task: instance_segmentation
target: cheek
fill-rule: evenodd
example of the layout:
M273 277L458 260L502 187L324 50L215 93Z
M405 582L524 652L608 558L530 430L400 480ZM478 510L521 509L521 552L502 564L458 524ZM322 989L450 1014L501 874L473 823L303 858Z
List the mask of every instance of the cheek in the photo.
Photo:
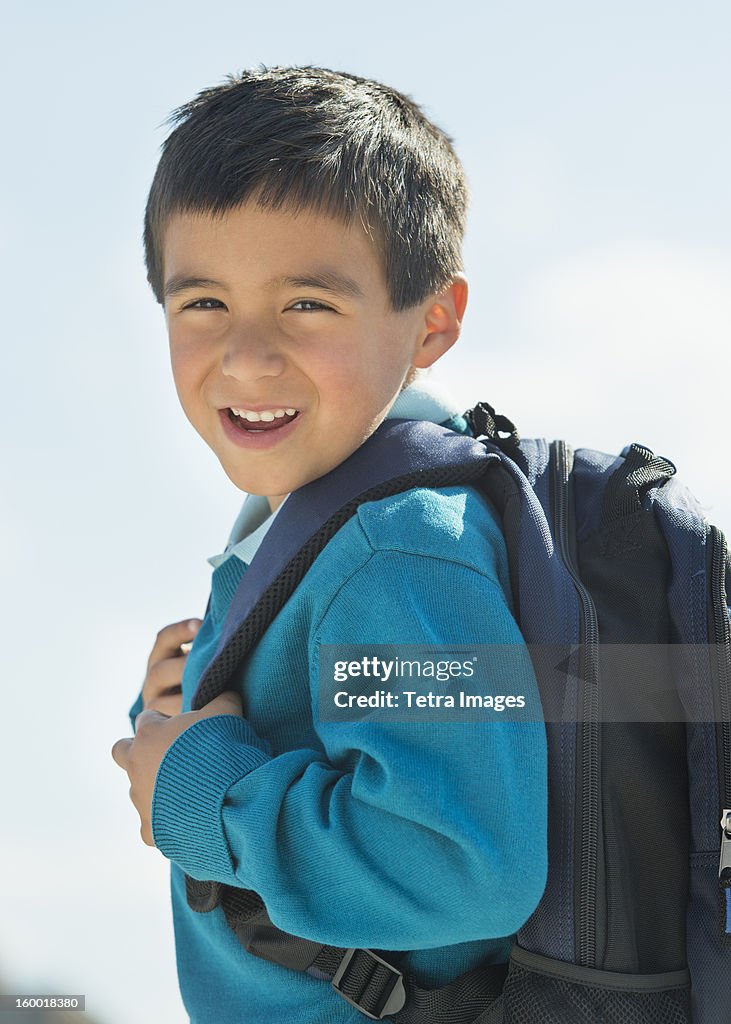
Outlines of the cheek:
M340 406L344 404L352 406L353 410L378 407L391 399L398 391L411 363L411 349L405 346L403 336L393 337L375 323L372 331L361 332L358 337L349 337L345 343L342 338L321 346L313 344L292 357L298 370L309 378L319 392L321 402Z
M170 360L171 368L176 389L181 399L186 389L189 376L189 369L187 366L186 361L182 358L179 350L171 348L170 353Z
M310 351L305 358L294 360L299 371L309 378L320 394L321 399L331 397L339 400L350 394L363 382L369 371L368 361L362 358L360 348L333 345L331 348L318 351Z
M170 338L170 363L176 385L188 385L192 384L205 373L204 358L204 350L200 344L196 345L190 340L179 336Z

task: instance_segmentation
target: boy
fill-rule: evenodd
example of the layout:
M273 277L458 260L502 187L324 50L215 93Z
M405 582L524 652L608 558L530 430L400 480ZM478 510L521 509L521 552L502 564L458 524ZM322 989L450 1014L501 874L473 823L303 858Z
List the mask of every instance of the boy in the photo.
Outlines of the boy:
M389 417L432 419L465 433L467 424L434 390L425 373L457 340L468 295L460 255L467 197L464 173L448 139L406 96L360 77L307 67L253 70L204 93L177 113L178 125L165 144L148 200L145 237L149 281L165 310L175 385L186 416L216 454L233 484L249 494L223 555L215 559L210 605L189 654L179 655L198 623L169 625L157 635L141 696L132 711L137 736L114 744L113 757L128 772L143 839L170 859L179 975L185 1006L195 1023L365 1021L329 984L246 953L220 909L195 914L186 898L185 876L258 892L274 925L286 932L335 946L403 951L398 964L424 986L441 986L480 962L505 963L514 933L534 910L546 880L544 727L534 723L391 722L384 716L334 723L317 715L319 651L326 644L522 644L509 604L506 550L495 518L483 499L468 488L415 489L364 505L327 545L224 693L199 711L189 711L198 681L217 644L231 599L259 544L289 494L337 468ZM506 685L536 703L535 681L524 660Z

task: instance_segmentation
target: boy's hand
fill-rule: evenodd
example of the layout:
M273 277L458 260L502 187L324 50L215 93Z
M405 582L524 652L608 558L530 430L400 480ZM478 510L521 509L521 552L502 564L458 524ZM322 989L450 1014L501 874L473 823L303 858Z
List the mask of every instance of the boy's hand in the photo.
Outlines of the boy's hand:
M181 682L190 644L200 628L201 619L190 619L168 625L161 629L158 634L148 661L147 672L142 689L143 706L145 710L155 710L170 716L180 714L182 706Z
M168 716L156 710L143 710L136 719L136 737L117 740L112 749L112 756L116 763L127 772L130 782L130 797L140 816L141 824L140 835L147 845L154 846L151 823L151 809L155 780L161 762L168 749L181 733L201 719L222 714L243 715L240 695L232 691L226 691L200 710L172 716Z

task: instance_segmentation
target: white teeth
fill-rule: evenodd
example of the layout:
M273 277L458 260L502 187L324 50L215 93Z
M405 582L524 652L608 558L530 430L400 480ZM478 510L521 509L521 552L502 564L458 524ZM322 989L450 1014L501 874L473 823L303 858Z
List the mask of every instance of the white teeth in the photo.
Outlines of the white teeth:
M279 408L257 412L241 409L231 407L231 411L238 417L252 423L257 422L271 422L277 418L282 418L285 416L294 416L297 410L293 408L289 408L285 409Z

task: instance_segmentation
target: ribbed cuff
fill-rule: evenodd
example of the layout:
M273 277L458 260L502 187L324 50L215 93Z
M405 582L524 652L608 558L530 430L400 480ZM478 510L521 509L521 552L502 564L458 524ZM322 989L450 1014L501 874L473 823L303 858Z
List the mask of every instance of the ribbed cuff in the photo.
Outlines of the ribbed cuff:
M201 719L183 732L165 752L156 777L152 806L152 830L155 844L164 856L180 865L191 877L236 884L231 857L223 829L222 810L227 792L233 784L270 759L247 720L236 715L224 714Z

